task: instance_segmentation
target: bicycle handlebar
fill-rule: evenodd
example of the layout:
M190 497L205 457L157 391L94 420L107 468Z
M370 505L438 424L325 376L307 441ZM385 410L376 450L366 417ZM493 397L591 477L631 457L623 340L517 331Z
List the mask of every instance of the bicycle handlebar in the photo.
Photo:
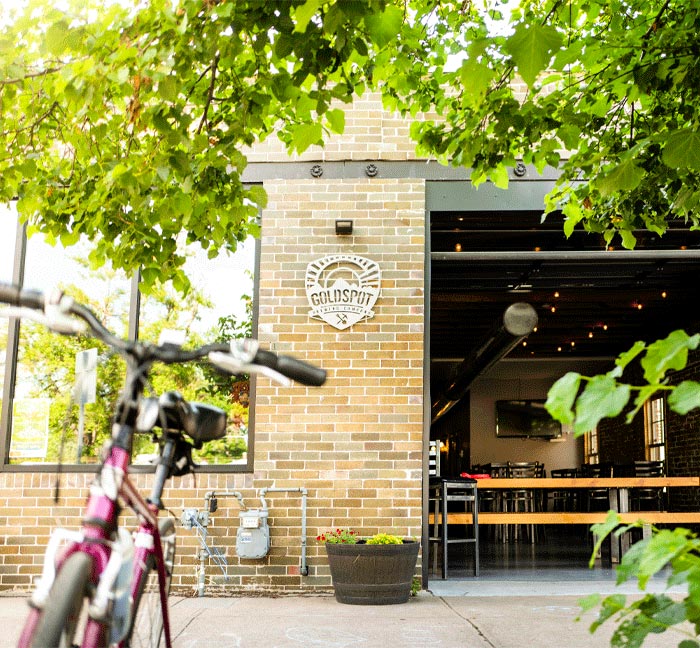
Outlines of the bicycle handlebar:
M16 285L0 283L0 301L20 308L44 313L47 319L43 323L56 332L67 334L80 332L67 316L75 316L84 321L96 337L122 354L134 353L138 345L154 359L167 364L180 363L207 357L219 368L229 373L263 373L274 379L280 375L308 386L319 386L325 383L326 375L325 370L290 356L259 349L256 340L232 340L230 344L222 343L209 344L192 350L187 350L171 343L160 345L125 340L112 334L89 308L60 293L46 294L39 291L22 289Z

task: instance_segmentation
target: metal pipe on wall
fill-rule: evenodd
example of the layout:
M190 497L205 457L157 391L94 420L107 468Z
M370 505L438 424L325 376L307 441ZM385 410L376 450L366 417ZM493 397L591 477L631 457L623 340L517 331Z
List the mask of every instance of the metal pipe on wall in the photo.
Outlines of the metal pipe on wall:
M218 497L234 497L238 500L239 506L242 510L245 510L245 506L242 493L238 491L230 491L206 491L204 500L205 504L204 510L206 513L201 523L206 532L209 521L209 513L215 512L212 510L212 499L215 503ZM205 578L206 562L208 554L206 550L202 547L199 552L199 556L200 564L198 580L198 596L203 598L205 590ZM216 504L213 508L216 509Z
M267 503L264 496L268 492L298 492L302 494L301 513L301 558L300 573L303 577L308 575L308 570L306 554L307 542L306 538L307 532L307 497L308 493L307 489L303 487L293 488L283 488L270 487L261 489L259 494L263 510L267 510Z

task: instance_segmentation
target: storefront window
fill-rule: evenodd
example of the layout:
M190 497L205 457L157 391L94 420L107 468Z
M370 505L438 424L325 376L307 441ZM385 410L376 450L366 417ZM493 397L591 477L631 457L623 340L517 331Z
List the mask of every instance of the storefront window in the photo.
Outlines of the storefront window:
M599 464L598 434L597 427L584 434L584 446L585 464Z
M15 247L17 227L17 217L14 205L0 205L0 282L11 283L13 272L13 263L15 255ZM0 318L0 410L1 412L6 370L7 346L9 321L4 318Z
M16 465L30 465L40 463L88 464L97 462L101 448L110 431L109 421L124 378L124 362L100 343L87 336L60 336L31 321L23 320L20 325L16 376L7 427L11 430L4 462ZM185 299L166 285L157 295L142 298L139 334L140 339L157 341L165 329L176 329L183 333L185 342L192 345L251 334L255 242L250 241L234 256L209 260L203 251L193 251L186 270L194 288ZM27 241L24 286L45 291L57 288L89 305L113 332L123 337L128 336L131 292L131 281L124 274L104 268L94 272L86 264L88 246L78 245L65 249L59 244L51 246L38 234ZM248 410L250 391L246 377L227 379L203 364L199 366L155 367L150 380L155 393L177 388L187 398L221 406L229 413L229 432L226 438L200 450L195 457L196 463L246 466L249 417ZM149 435L142 435L134 440L135 463L148 463L156 451ZM0 335L0 362L5 363L8 328L4 326ZM76 372L88 372L87 387L81 392L75 390ZM12 279L11 265L5 280Z

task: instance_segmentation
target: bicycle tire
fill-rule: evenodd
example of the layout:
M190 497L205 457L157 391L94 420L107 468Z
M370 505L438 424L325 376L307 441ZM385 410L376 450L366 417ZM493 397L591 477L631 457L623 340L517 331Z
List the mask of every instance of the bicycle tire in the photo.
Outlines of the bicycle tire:
M87 609L90 593L90 577L92 569L92 558L85 553L75 553L68 558L60 569L52 586L31 642L34 648L70 648L76 644L76 637L81 625L87 617Z
M165 644L162 613L158 583L158 574L154 555L150 555L133 604L133 618L130 630L123 645L129 648L159 648ZM172 576L176 550L175 533L175 526L172 518L165 518L159 521L159 529L166 573L166 596L169 592Z

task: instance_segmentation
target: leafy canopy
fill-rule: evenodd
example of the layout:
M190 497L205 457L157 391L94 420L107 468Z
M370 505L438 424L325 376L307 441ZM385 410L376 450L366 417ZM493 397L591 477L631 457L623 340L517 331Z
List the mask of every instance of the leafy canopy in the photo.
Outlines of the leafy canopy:
M90 261L96 267L111 259L115 267L132 271L141 266L144 287L148 289L157 280L172 278L181 292L189 290L179 243L197 241L214 256L258 231L258 210L266 203L263 189L243 186L240 176L246 165L245 148L276 130L291 151L321 142L324 130L343 131L344 115L331 101L348 102L361 89L371 43L385 44L397 33L402 13L379 0L327 3L317 1L203 0L121 0L113 4L95 0L68 0L61 11L48 0L30 0L25 12L14 14L0 36L0 200L19 199L18 210L31 227L68 246L84 236L96 242Z
M567 235L578 225L603 234L609 243L618 235L624 248L635 246L634 229L648 229L662 234L674 218L697 228L700 199L700 93L700 47L697 37L700 20L700 4L689 0L674 2L638 0L550 0L520 3L509 19L499 3L473 3L415 2L426 44L421 73L403 74L401 51L383 53L384 91L398 108L415 114L415 110L436 110L439 119L414 121L412 131L420 150L451 164L473 167L472 180L478 184L488 177L499 186L508 186L506 168L521 160L542 170L548 165L562 170L556 189L548 197L546 210L563 209ZM396 66L400 74L388 74Z
M145 288L170 277L183 293L189 288L178 243L198 241L213 255L258 232L257 211L266 203L263 189L241 184L247 147L275 132L293 153L344 130L343 105L369 88L381 91L388 108L416 117L411 129L420 153L471 169L475 184L490 178L499 186L508 186L507 168L521 159L538 167L555 166L563 171L556 190L549 196L547 210L564 209L567 234L579 225L633 247L635 228L663 232L672 218L696 224L700 194L698 113L700 5L689 0L671 3L658 0L547 0L505 5L497 1L371 0L124 0L107 4L96 0L67 0L59 10L48 0L29 0L26 11L9 14L0 36L0 201L18 197L20 214L35 228L68 245L84 235L97 243L90 262L97 267L110 258L115 267L132 271L141 266Z

